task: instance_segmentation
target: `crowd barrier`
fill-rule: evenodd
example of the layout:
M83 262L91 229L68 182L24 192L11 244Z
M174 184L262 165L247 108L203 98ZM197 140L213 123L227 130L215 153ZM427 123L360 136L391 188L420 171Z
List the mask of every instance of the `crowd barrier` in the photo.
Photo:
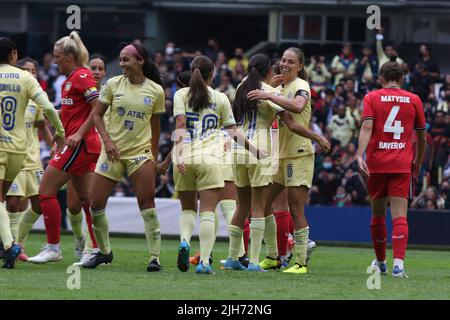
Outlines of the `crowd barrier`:
M310 226L310 238L319 241L324 241L358 243L371 243L370 228L371 210L367 207L351 207L347 208L333 207L320 207L310 206L305 209ZM414 244L450 246L450 211L440 211L410 210L408 214L409 228L409 243ZM106 210L111 232L120 233L143 234L143 222L135 198L110 197ZM161 234L175 236L179 234L179 227L178 223L181 210L180 201L173 199L156 198L156 202L161 228ZM227 228L223 217L220 213L220 225L218 237L227 237ZM391 231L391 220L387 219L388 239L390 243ZM45 229L41 218L36 224L35 229ZM194 231L194 235L198 235L198 222Z

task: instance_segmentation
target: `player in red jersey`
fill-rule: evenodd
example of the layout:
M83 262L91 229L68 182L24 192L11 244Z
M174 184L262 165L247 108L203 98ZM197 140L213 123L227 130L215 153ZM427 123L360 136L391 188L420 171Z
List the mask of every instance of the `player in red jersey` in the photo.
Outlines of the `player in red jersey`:
M96 87L96 82L90 70L83 66L88 64L89 55L77 32L73 31L69 35L58 40L54 46L54 56L60 72L68 76L62 87L61 120L66 131L65 145L54 155L44 173L39 191L41 207L46 228L47 238L47 243L37 256L29 258L28 262L39 263L45 263L51 261L57 261L62 259L60 247L60 235L61 213L59 204L56 197L57 192L67 181L71 180L85 211L89 213L89 188L97 160L101 150L100 140L93 124L91 113L92 107L98 99L98 91Z
M395 56L390 62L386 62L380 69L380 77L383 88L369 93L365 96L361 130L359 137L359 148L356 156L360 170L364 176L368 177L368 190L371 200L372 211L371 232L376 258L371 264L383 274L387 274L386 253L387 232L385 220L387 203L390 203L392 222L393 226L392 237L393 256L394 260L392 275L396 277L408 277L404 270L403 262L407 245L408 235L407 213L408 205L408 199L412 194L412 175L417 176L422 164L426 142L425 130L426 126L424 112L421 100L418 96L404 90L400 89L403 79L403 71L401 66L395 62ZM415 129L417 133L417 151L413 151L412 137ZM366 161L363 157L367 148Z

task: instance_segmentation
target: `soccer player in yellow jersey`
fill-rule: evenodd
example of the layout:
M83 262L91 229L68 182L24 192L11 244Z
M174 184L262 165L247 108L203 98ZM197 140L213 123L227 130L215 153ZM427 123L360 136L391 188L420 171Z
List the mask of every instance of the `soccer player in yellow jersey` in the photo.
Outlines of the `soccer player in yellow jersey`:
M88 260L81 264L86 268L94 268L103 263L110 263L114 257L110 248L107 219L105 215L105 209L108 198L118 181L122 179L124 172L128 175L134 187L138 203L144 222L145 234L150 254L150 260L147 267L149 272L162 270L159 260L161 242L160 229L154 198L156 165L154 160L157 156L160 131L160 114L165 113L165 98L161 80L158 70L148 56L146 49L141 44L131 44L124 47L120 53L120 65L123 71L123 75L109 79L102 88L100 98L94 112L94 122L103 141L102 151L97 164L94 182L95 190L92 195L91 205L93 216L93 223L96 237L101 252L92 254ZM109 107L110 115L106 128L102 117Z
M173 159L176 166L174 172L175 187L179 194L183 212L180 221L180 237L182 241L180 245L177 264L180 271L187 271L189 267L189 251L190 231L195 223L196 214L197 190L200 198L200 225L199 229L200 249L200 262L196 269L196 273L203 274L210 274L214 273L209 263L209 259L215 238L215 216L214 211L219 200L220 189L224 187L224 178L220 168L223 161L223 143L220 127L225 127L230 135L257 156L265 156L265 152L256 149L241 135L235 129L235 123L229 101L225 94L213 90L210 86L214 69L214 65L210 59L204 56L198 56L191 63L191 78L189 87L178 90L174 97L174 115L176 119L175 144Z
M10 221L4 203L6 191L10 188L12 182L21 169L25 158L27 144L25 124L25 113L30 99L40 106L51 123L56 129L56 133L55 138L58 144L62 143L64 138L64 129L56 111L37 81L29 72L21 70L15 67L18 55L15 43L10 39L6 37L0 37L0 92L1 120L2 124L0 130L0 188L2 191L0 197L0 237L5 251L3 268L14 268L16 259L20 251L20 246L14 244L12 235L10 229Z
M75 255L80 261L74 264L81 264L89 258L92 253L99 251L98 247L92 227L92 220L91 216L87 211L85 213L89 236L86 237L82 229L82 222L83 218L82 211L82 203L79 198L72 180L67 181L67 216L71 224L75 240ZM96 82L96 89L100 92L103 80L106 75L106 60L102 55L94 54L89 57L88 66L92 73ZM105 124L108 116L104 115Z
M314 151L310 137L299 137L287 127L282 118L279 122L280 156L280 164L278 172L273 176L273 183L268 194L268 199L265 210L265 215L270 217L272 203L276 196L286 187L288 188L288 197L289 207L294 220L295 252L295 265L283 272L292 273L307 273L306 259L307 255L307 245L309 233L309 227L304 213L304 209L312 182L314 165ZM296 122L304 126L309 127L311 116L310 86L306 80L306 73L304 69L304 54L300 49L292 47L285 50L280 63L281 74L283 82L279 88L282 96L259 90L252 91L246 96L251 99L269 100L289 111Z
M30 99L25 114L25 120L27 147L27 151L23 167L19 174L15 178L7 194L7 209L9 214L11 230L14 240L22 245L22 251L18 259L25 262L28 258L23 251L23 245L27 235L34 223L39 217L41 212L38 194L39 186L43 171L40 155L40 147L38 131L46 143L52 145L53 138L48 126L47 127L41 108ZM38 66L36 61L28 57L17 61L17 67L30 73L37 79ZM30 199L31 207L28 209L28 199Z
M272 170L270 158L258 161L246 152L238 148L234 168L238 199L238 208L233 218L230 228L230 237L229 258L225 264L224 269L241 270L246 269L238 262L238 254L242 236L244 223L249 211L252 210L252 214L250 226L250 247L249 254L250 262L247 269L251 271L262 271L266 269L274 269L282 266L278 256L276 226L273 214L265 215L266 204L265 199L270 198L269 194L272 181ZM242 128L250 142L259 148L271 150L271 126L277 115L284 121L293 134L304 136L316 141L325 147L329 148L328 141L308 129L308 126L295 121L289 112L269 100L252 101L247 98L247 94L254 90L259 90L269 95L277 95L277 91L265 82L270 82L271 76L270 60L266 55L257 54L250 59L247 79L239 86L233 105L233 112L238 124L238 128ZM267 257L259 264L259 257L263 236L267 247Z

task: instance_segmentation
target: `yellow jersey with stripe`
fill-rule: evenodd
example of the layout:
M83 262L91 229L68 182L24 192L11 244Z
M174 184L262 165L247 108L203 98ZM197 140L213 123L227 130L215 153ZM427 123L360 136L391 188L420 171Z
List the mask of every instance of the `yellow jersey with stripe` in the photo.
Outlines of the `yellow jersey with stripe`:
M25 128L25 113L29 100L34 99L38 96L44 93L37 80L28 72L7 64L0 64L0 95L1 117L0 140L0 151L5 151L10 153L25 154L27 149L27 134Z
M312 142L310 139L300 136L291 131L281 119L279 119L279 138L280 150L279 148L280 159L289 158L293 158L314 153ZM308 128L310 125L311 115L312 109L311 111L310 88L308 82L297 77L297 78L286 85L282 85L278 87L283 97L290 99L295 99L296 96L300 95L304 97L307 101L305 108L301 113L295 113L291 112L293 119L298 123Z
M27 107L25 115L25 122L27 142L27 151L23 169L21 170L28 170L41 169L42 165L40 157L40 146L38 134L38 129L35 125L36 122L44 121L44 118L42 110L37 104L30 100Z
M269 100L259 100L255 111L250 112L250 114L246 114L241 120L237 122L237 126L245 133L245 137L256 147L266 151L270 154L271 148L271 127L278 114L286 110ZM260 90L273 94L281 95L279 91L262 81ZM237 144L234 144L237 153L244 153L248 155L250 154L244 147Z
M192 107L188 105L188 97L189 87L185 87L177 91L174 96L174 117L181 115L186 115L186 127L187 131L184 138L183 149L183 157L189 157L199 155L208 155L222 159L223 157L223 140L221 130L222 126L227 127L236 124L233 115L230 103L228 97L223 93L216 91L209 86L208 89L210 100L208 107L195 112Z
M121 158L126 159L134 158L137 155L151 153L151 142L152 134L150 121L153 114L161 114L165 112L165 96L163 88L158 84L151 80L146 78L142 84L136 85L131 84L127 77L121 75L109 79L102 87L99 101L107 106L108 104L110 109L106 128L111 139L120 151ZM104 145L102 145L102 152L104 152Z

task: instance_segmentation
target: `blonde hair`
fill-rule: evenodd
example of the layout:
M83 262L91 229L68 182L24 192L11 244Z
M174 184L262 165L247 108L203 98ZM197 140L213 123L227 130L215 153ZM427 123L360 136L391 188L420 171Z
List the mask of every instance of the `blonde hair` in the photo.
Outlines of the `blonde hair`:
M79 35L76 31L72 31L69 36L63 37L56 41L54 47L60 47L64 55L73 54L76 60L78 66L84 66L88 64L89 58L89 54Z

